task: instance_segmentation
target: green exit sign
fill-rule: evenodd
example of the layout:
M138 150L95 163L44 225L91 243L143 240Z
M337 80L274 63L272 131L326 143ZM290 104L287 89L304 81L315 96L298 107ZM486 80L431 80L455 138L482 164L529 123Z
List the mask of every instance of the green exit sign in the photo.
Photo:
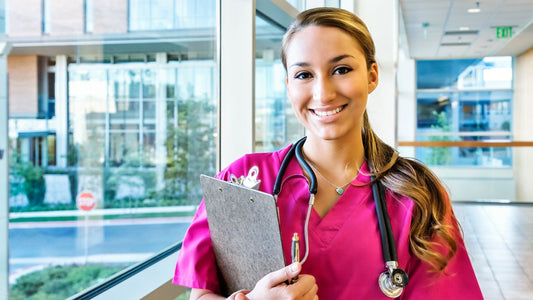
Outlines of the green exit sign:
M508 38L512 37L513 26L507 26L505 27L496 27L496 37L497 39Z

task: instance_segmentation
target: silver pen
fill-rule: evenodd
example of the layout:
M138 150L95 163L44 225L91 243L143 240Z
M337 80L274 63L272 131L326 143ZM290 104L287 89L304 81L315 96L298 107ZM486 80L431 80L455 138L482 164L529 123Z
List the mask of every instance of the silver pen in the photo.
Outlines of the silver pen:
M291 253L291 257L292 263L299 262L300 262L300 252L299 237L297 233L294 233L292 239ZM291 279L291 283L295 283L298 279L298 276L295 277Z

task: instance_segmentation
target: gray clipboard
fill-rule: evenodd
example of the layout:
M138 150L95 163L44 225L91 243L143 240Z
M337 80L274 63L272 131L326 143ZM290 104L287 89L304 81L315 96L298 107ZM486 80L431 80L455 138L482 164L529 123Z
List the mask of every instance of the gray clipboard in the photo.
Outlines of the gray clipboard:
M200 177L211 237L217 264L227 289L222 291L228 295L240 289L253 289L258 280L270 272L283 268L285 265L278 217L276 204L273 196L266 193L204 175Z

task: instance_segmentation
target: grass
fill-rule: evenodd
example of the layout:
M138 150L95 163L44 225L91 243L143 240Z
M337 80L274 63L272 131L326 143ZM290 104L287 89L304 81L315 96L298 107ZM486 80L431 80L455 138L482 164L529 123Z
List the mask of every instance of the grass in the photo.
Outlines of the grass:
M162 212L154 213L146 213L124 214L111 215L93 216L89 216L88 220L108 220L131 219L156 218L183 217L193 216L195 212L191 211L189 212L170 212L166 213ZM84 220L85 217L81 216L56 216L52 217L22 217L18 218L10 219L10 223L25 222L37 222L60 221L73 221Z

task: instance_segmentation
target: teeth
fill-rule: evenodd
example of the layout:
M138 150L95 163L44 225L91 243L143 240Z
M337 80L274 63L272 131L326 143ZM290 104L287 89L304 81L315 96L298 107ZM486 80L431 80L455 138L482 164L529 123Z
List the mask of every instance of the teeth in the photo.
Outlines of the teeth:
M318 111L314 110L315 114L319 116L329 116L335 114L339 112L344 108L342 107L340 107L334 110L328 111Z

